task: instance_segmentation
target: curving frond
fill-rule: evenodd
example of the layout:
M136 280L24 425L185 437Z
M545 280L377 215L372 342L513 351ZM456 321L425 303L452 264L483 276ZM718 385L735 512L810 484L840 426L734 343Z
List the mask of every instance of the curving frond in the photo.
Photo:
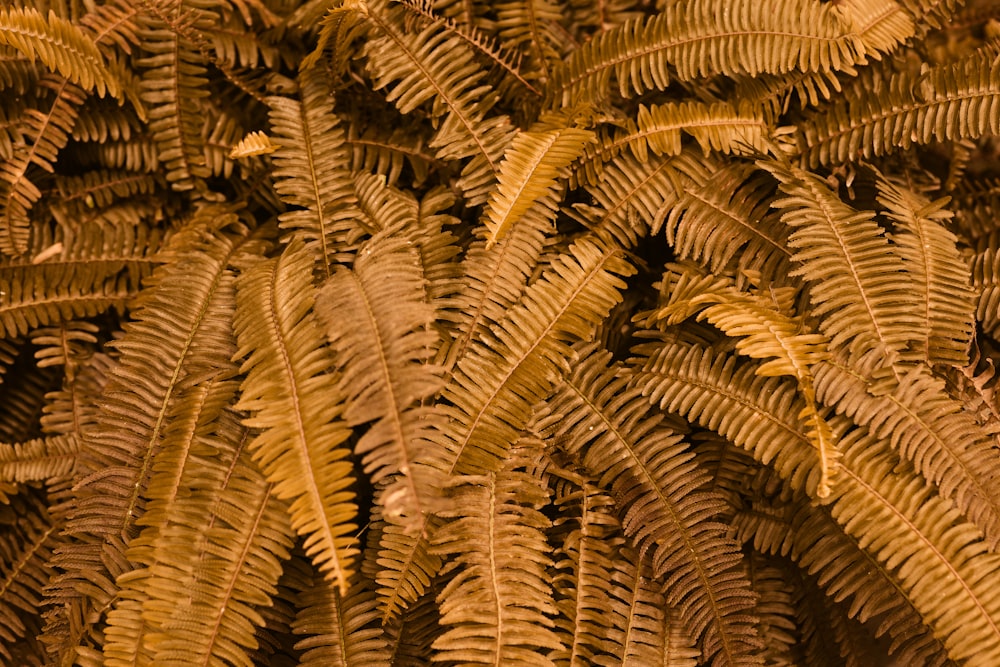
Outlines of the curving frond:
M401 522L415 521L434 504L441 482L419 464L421 456L417 448L429 439L435 412L421 405L442 386L441 369L429 363L441 339L429 326L434 320L434 310L425 298L424 279L418 252L408 240L379 234L361 245L352 268L339 267L317 292L315 309L321 325L334 350L345 397L344 418L351 427L370 424L355 446L370 480L376 484L391 474L395 476L390 487L382 492L382 515L399 517Z
M761 161L760 165L778 178L782 192L787 196L774 202L774 206L783 210L782 220L795 229L788 242L796 251L792 259L801 265L794 272L809 281L809 295L813 304L812 313L821 318L819 329L829 337L831 348L847 350L851 363L867 374L879 367L893 365L910 342L914 330L920 326L917 298L907 280L902 260L893 250L871 212L858 211L847 204L818 176L793 166Z
M331 89L320 71L309 70L300 76L300 100L277 96L269 97L270 121L275 140L280 144L273 157L275 189L285 203L295 208L279 215L279 225L288 231L288 238L300 237L314 254L319 277L328 277L343 252L348 251L347 234L356 229L353 219L357 212L351 178L347 168L348 160L344 134L337 117L332 111Z
M788 244L789 228L781 222L780 216L769 207L775 184L766 174L745 163L733 163L715 171L702 181L696 181L684 188L682 196L663 221L666 238L680 258L698 261L717 273L736 265L737 284L743 284L746 274L757 274L764 285L786 280L791 268L792 251Z
M685 81L718 74L731 75L781 74L797 70L822 72L845 69L890 50L914 33L910 18L896 3L886 0L872 2L852 1L835 5L808 0L791 0L765 5L749 0L722 3L717 0L697 0L669 5L663 12L647 20L634 20L599 35L571 55L553 74L550 98L552 106L568 106L582 99L597 102L608 97L611 77L615 77L621 97L666 87L674 76Z
M410 114L423 104L429 104L431 116L440 120L430 146L437 150L437 157L446 160L467 160L458 183L471 206L482 203L492 188L501 157L515 130L506 115L490 114L497 97L485 80L487 72L475 59L464 39L439 25L431 25L417 32L401 26L404 10L383 10L380 3L366 14L382 35L369 41L365 51L376 89L388 88L386 98L404 114Z
M475 341L457 367L455 374L441 392L451 405L440 409L448 418L428 449L426 464L450 474L478 474L495 471L530 418L531 407L546 394L571 359L570 343L593 336L594 327L620 298L619 291L624 285L620 276L628 276L634 271L617 251L585 236L572 245L566 253L552 258L550 267L484 339Z
M681 436L658 426L659 417L648 415L648 404L639 389L629 387L631 378L621 367L610 363L611 354L584 347L582 356L587 359L565 377L546 407L552 414L542 422L556 444L573 456L617 498L624 531L642 553L648 553L654 576L661 579L669 608L676 609L686 630L698 641L703 660L714 665L761 665L756 655L761 646L752 627L752 609L755 603L737 545L726 534L726 526L713 520L725 504L720 495L700 489L707 480Z
M357 579L346 595L341 595L335 590L322 584L321 580L311 580L309 586L299 591L296 602L299 608L291 627L294 634L306 636L295 643L295 648L303 654L299 664L303 667L352 667L356 665L375 667L386 667L390 665L389 646L383 630L377 623L376 597L364 579Z
M975 330L973 295L970 286L969 267L959 253L956 236L945 226L953 215L944 208L947 200L931 201L913 190L879 175L877 182L880 203L887 208L887 215L896 225L892 235L893 247L903 259L903 268L908 272L910 288L919 295L919 335L913 335L909 347L929 364L968 365L968 352Z
M524 468L526 462L515 453L501 470L483 475L459 477L450 492L450 508L441 514L451 520L435 533L434 552L454 558L444 570L451 576L438 597L444 631L433 643L434 660L457 660L463 664L508 665L515 667L554 667L554 663L546 656L547 650L560 650L563 646L552 629L555 609L548 569L551 565L544 531L551 523L540 510L549 497L543 482Z
M121 93L121 86L116 77L109 71L101 54L94 43L79 27L52 12L46 17L31 7L0 10L0 44L12 47L31 59L39 58L48 68L58 71L62 76L86 89L95 89L102 97L107 93L117 98Z
M312 254L302 243L292 243L278 258L261 262L240 276L237 285L237 304L234 321L239 347L238 356L244 359L241 370L245 375L237 408L250 414L243 423L259 430L249 449L272 485L274 495L289 502L293 528L304 540L305 551L319 570L346 595L358 552L354 537L356 510L351 489L354 479L345 442L351 432L341 420L343 396L331 371L332 361L313 313Z
M518 219L539 199L552 192L561 171L582 154L586 144L597 141L591 131L575 128L564 128L555 130L523 132L517 135L505 153L497 179L497 188L491 195L484 213L484 221L489 232L485 250L490 250Z
M918 75L903 71L893 75L873 92L869 86L856 86L827 109L812 115L803 123L800 143L801 161L810 166L865 159L907 149L916 144L972 138L1000 132L1000 58L988 51L973 53L952 63L930 68Z

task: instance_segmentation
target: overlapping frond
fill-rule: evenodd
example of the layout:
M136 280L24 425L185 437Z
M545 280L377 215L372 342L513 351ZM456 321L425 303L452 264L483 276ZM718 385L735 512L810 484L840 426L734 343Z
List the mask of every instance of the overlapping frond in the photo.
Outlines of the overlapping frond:
M648 415L648 403L638 388L629 388L630 377L620 367L610 364L610 354L584 349L587 360L565 378L548 404L552 416L546 420L555 443L576 458L617 497L624 531L651 560L654 576L663 579L665 596L692 637L697 638L704 660L715 665L761 665L755 654L760 647L751 624L755 599L743 570L742 558L736 543L727 537L725 525L712 520L724 504L720 495L700 489L707 480L681 436L658 426L659 417Z
M293 243L279 257L256 264L239 278L234 323L245 375L237 408L249 412L245 424L260 430L249 447L254 458L268 478L276 497L289 500L293 528L304 539L305 551L318 569L346 595L358 552L354 534L357 509L351 487L355 479L345 443L351 432L341 419L343 396L331 371L333 362L313 313L312 254L303 244Z
M155 288L148 294L117 345L122 357L103 393L95 425L85 433L81 449L79 480L74 492L77 501L68 516L67 531L75 542L55 559L65 573L54 583L49 596L63 610L51 619L45 633L54 640L59 637L66 655L72 655L78 645L59 636L66 632L87 634L115 594L114 579L133 568L124 557L128 543L138 532L137 521L145 511L145 491L154 455L159 450L179 392L198 347L194 344L203 330L228 325L228 312L212 305L225 281L225 266L233 247L229 240L209 236L177 252L182 260L161 269L154 278ZM86 626L80 629L72 616L81 613L89 618ZM202 216L225 215L225 210L209 209L201 212Z
M663 222L666 238L680 258L698 261L706 265L712 272L721 272L727 268L735 268L738 282L749 272L758 274L765 285L782 280L790 272L792 252L788 245L789 228L780 221L778 214L769 207L775 184L764 173L745 163L732 163L716 171L703 181L696 181L685 188L676 206L671 207Z
M121 94L121 85L115 76L109 71L103 58L96 46L79 27L52 12L46 17L32 7L13 7L0 11L0 43L14 48L32 60L37 57L49 68L85 89L95 89L101 97L107 93L116 97Z
M348 160L344 133L332 108L331 89L321 73L311 70L300 75L300 100L277 96L269 97L270 121L275 141L281 145L273 155L275 188L285 203L295 208L283 212L279 217L281 227L289 231L289 237L300 237L315 256L318 275L324 278L329 276L333 266L348 249L347 234L356 228L351 219L357 214L351 176L347 168Z
M920 317L919 335L913 335L909 344L911 349L929 364L967 365L969 348L975 329L973 294L970 288L969 267L957 248L957 239L946 225L952 216L945 206L946 200L931 201L911 189L880 176L878 180L879 202L886 206L888 216L896 224L892 237L893 247L903 259L903 267L908 272L910 288L919 295L920 307L917 311Z
M590 238L581 238L565 253L552 258L549 269L483 340L475 341L441 394L452 404L441 410L450 418L435 438L436 447L428 452L427 464L450 474L480 474L496 470L530 417L531 407L544 396L571 359L570 343L591 337L596 325L620 298L619 291L624 285L620 276L630 275L633 270L617 251Z
M382 36L369 40L365 51L376 89L387 89L386 99L391 102L404 114L410 114L425 103L429 105L431 116L440 120L430 146L437 150L437 157L446 160L467 160L458 183L471 206L482 203L492 188L501 157L515 130L506 114L490 114L497 97L486 81L487 71L476 61L474 53L462 38L434 23L419 31L410 31L400 24L404 10L392 11L374 7L368 11L368 17L377 27Z
M69 136L83 100L83 92L79 87L60 77L50 75L43 78L38 84L41 89L51 91L49 107L45 110L33 109L27 116L27 120L22 131L28 141L27 145L17 147L12 158L0 164L0 252L11 256L22 254L28 246L30 225L29 213L43 195L30 173L32 166L51 172L57 156L69 141Z
M497 472L461 477L450 491L451 508L441 514L450 519L434 536L434 551L454 558L444 570L452 575L438 597L444 631L433 643L434 660L455 660L463 664L508 665L515 667L555 667L547 651L563 649L552 627L555 608L550 578L547 571L551 564L544 532L551 523L540 510L549 496L543 482L522 467L527 463L515 455Z
M635 20L600 35L573 53L553 74L551 99L553 105L573 105L580 97L596 101L607 98L612 74L617 81L619 93L624 97L654 89L664 89L674 77L685 80L718 74L780 74L796 70L820 72L847 68L890 50L914 33L909 16L894 2L850 2L834 5L807 0L789 0L768 6L746 0L721 4L713 0L698 0L691 2L670 4L664 11L647 20Z
M434 310L425 298L424 279L418 252L408 240L380 234L362 244L352 268L339 267L321 287L316 298L316 314L334 350L345 396L345 419L351 427L370 424L354 448L373 484L391 475L399 475L383 495L383 516L391 515L417 521L433 502L441 482L419 465L420 454L414 448L429 439L435 411L421 405L442 386L441 369L429 363L439 344L439 336L429 328L434 319Z
M344 596L333 589L322 585L320 580L310 581L312 585L300 591L297 600L299 609L291 629L297 635L307 635L295 643L295 648L302 653L301 667L351 667L358 665L377 667L388 667L390 663L389 647L383 630L377 623L376 597L365 581L358 579Z
M561 171L582 154L585 146L596 139L591 131L575 128L564 128L555 130L523 132L517 135L505 153L497 178L497 188L491 195L484 214L484 221L489 231L485 250L490 249L535 202L546 194L551 194Z
M801 159L804 164L814 166L878 156L907 149L916 144L972 138L1000 132L1000 59L989 51L973 53L952 63L936 66L916 75L905 70L893 75L873 93L869 87L857 86L824 110L809 117L802 127Z
M795 230L787 242L796 251L792 259L801 265L794 272L808 280L813 314L821 318L820 330L829 336L831 348L848 351L851 362L864 372L871 372L875 367L892 365L908 344L920 322L917 316L917 298L907 280L902 260L892 249L873 213L856 210L844 202L818 176L793 166L763 161L762 166L778 178L785 197L774 202L774 206L783 209L782 220Z
M158 157L166 168L166 178L174 190L185 191L203 187L202 182L209 174L202 149L201 130L204 108L210 95L205 58L194 43L171 23L194 22L203 26L211 18L197 11L191 12L177 3L163 3L164 7L143 15L139 34L143 41L145 56L135 61L141 72L141 99L149 110L149 127Z

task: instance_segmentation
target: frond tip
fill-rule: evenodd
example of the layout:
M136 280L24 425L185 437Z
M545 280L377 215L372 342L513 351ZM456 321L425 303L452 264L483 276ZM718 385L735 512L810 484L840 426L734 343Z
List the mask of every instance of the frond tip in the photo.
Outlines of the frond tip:
M487 249L491 248L528 209L554 186L561 170L581 155L586 144L595 142L595 135L584 129L566 128L541 132L523 132L514 139L500 166L499 183L497 189L490 198L485 215L485 221L490 233L487 243Z
M271 142L270 137L259 131L255 131L248 134L235 145L230 151L229 156L232 159L238 159L267 154L275 152L280 146Z

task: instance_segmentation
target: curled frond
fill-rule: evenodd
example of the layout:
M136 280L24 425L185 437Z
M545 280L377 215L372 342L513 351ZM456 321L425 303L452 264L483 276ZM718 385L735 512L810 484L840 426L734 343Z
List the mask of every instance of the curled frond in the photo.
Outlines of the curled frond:
M230 151L229 156L232 159L237 159L273 153L282 146L271 143L270 139L264 132L256 131L248 134L235 145Z

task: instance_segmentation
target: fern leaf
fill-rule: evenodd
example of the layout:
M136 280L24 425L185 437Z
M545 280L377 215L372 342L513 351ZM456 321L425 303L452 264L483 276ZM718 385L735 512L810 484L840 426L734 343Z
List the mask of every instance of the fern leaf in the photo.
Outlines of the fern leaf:
M51 75L43 78L37 85L54 93L50 107L44 111L37 109L30 112L23 131L30 143L14 152L13 158L0 164L0 252L13 256L24 252L28 244L30 225L29 212L42 197L42 193L29 176L29 170L33 165L50 172L59 153L66 145L83 101L83 94L80 88L66 80Z
M237 307L234 321L245 378L237 408L251 413L244 423L261 430L251 445L252 454L272 484L277 498L291 500L292 526L304 538L306 552L320 571L338 585L341 594L346 594L358 549L354 544L356 506L352 502L352 468L344 442L351 433L340 420L341 394L329 370L332 364L313 313L312 264L311 254L301 243L290 245L279 258L260 263L240 277L237 287Z
M477 62L464 40L442 26L433 24L417 32L407 30L401 23L399 12L388 12L384 18L381 10L372 8L367 15L383 36L370 40L366 49L368 65L373 72L375 89L388 88L387 97L403 114L410 114L421 105L430 103L431 116L441 119L430 145L437 149L437 157L446 160L468 160L458 182L470 206L484 202L495 181L500 159L514 131L509 118L503 115L489 115L497 98L485 81L486 70Z
M562 169L579 157L587 143L595 142L593 132L575 128L538 132L524 132L518 135L504 154L504 159L500 166L497 189L490 198L484 214L484 220L489 232L486 249L490 249L529 208L541 197L552 190Z
M52 566L52 556L60 541L58 535L62 526L57 517L52 516L44 504L30 494L22 494L5 501L5 509L16 516L16 525L5 525L0 541L0 658L9 664L24 664L16 658L18 647L30 643L32 637L40 634L40 612L43 608L43 590L55 572ZM11 520L5 517L5 524Z
M546 423L557 443L580 462L618 497L624 531L642 552L649 552L655 576L664 580L664 590L669 606L677 610L687 631L698 640L703 660L714 665L761 665L755 655L761 646L749 621L755 600L744 572L738 546L726 536L726 527L712 519L725 504L719 495L698 489L707 481L681 437L658 426L659 418L647 416L648 406L639 389L629 389L630 378L610 362L610 353L588 351L580 355L588 361L576 367L546 406L553 413Z
M71 435L56 435L20 443L0 444L0 481L19 483L45 481L67 476L74 470L75 460L79 447L75 437Z
M348 249L345 236L356 227L351 220L357 213L352 181L346 167L349 161L344 143L345 137L331 106L330 90L321 73L311 70L300 75L301 101L284 97L269 97L270 121L275 139L282 143L273 156L275 188L285 203L296 208L282 213L279 217L279 226L289 231L289 236L300 236L315 255L318 275L324 278L329 276L341 253Z
M792 259L802 265L794 272L810 281L810 298L813 303L812 314L821 317L820 330L830 337L831 349L847 349L851 360L862 372L870 373L876 366L893 364L908 345L913 331L920 324L916 314L916 300L899 257L894 253L872 213L857 211L842 201L818 176L794 167L772 163L760 163L781 181L781 189L788 196L775 202L774 206L783 209L782 220L795 230L789 238L789 245L797 250Z
M158 157L166 168L167 180L175 191L187 191L203 186L203 180L211 174L204 160L201 131L206 101L210 94L205 59L195 44L175 28L178 23L188 21L205 23L206 17L197 12L192 16L173 16L182 9L179 4L164 11L154 6L155 11L145 15L140 33L147 56L137 59L136 63L142 71L141 98L149 108L149 127Z
M400 475L382 497L391 500L382 513L415 519L429 509L424 506L433 500L439 483L418 465L417 444L428 439L434 413L420 404L435 394L442 384L440 369L427 363L440 338L428 327L434 320L434 310L425 299L423 272L417 251L409 241L379 234L362 244L352 270L340 266L316 294L316 313L336 353L346 397L345 419L352 427L372 422L355 447L373 484L390 475Z
M50 598L64 614L54 618L46 634L68 631L84 635L92 631L118 590L114 579L135 567L125 558L128 542L138 534L138 520L145 511L145 494L154 455L160 448L175 400L185 378L183 371L197 354L201 332L228 325L229 313L211 306L219 292L233 245L230 241L210 236L177 251L178 261L161 268L134 319L125 328L125 334L117 344L122 358L104 389L94 427L87 430L81 445L80 478L74 491L76 501L67 519L67 532L75 540L54 561L65 571L53 585ZM192 224L217 216L225 218L229 211L210 208L201 211ZM59 642L68 653L76 651L76 642ZM88 619L83 625L71 615L81 613Z
M618 92L624 97L655 89L664 89L671 79L670 65L682 81L720 74L735 75L781 74L796 70L824 72L845 69L891 49L914 33L910 18L897 4L887 1L842 3L838 6L807 0L787 0L764 8L751 0L721 4L715 0L697 0L673 5L651 19L632 21L598 36L572 54L568 60L553 72L551 105L569 106L581 98L595 102L606 99L612 73L618 81Z
M121 93L120 83L107 68L99 50L80 28L50 11L47 18L34 8L8 8L0 11L0 43L14 48L32 60L39 58L45 66L85 89L95 89L101 97L108 93L117 98Z
M880 203L888 208L888 217L897 225L892 238L894 247L903 259L903 265L910 277L911 288L920 295L920 336L914 335L910 345L928 364L968 365L968 351L975 329L973 294L969 286L969 267L959 254L956 237L944 225L952 215L944 207L945 201L930 202L915 192L880 175L877 182Z
M580 484L564 484L556 493L555 503L560 509L559 518L554 520L554 530L549 542L556 544L553 585L559 614L555 620L555 630L565 648L550 655L557 667L566 667L583 662L597 665L601 657L608 658L611 651L618 648L611 637L618 628L612 621L621 620L612 614L612 585L610 572L620 558L619 549L623 541L619 523L613 513L614 499L586 480L579 480Z
M935 67L915 77L905 71L891 76L874 95L868 86L854 88L827 109L810 117L804 123L800 146L802 163L812 166L863 159L909 149L912 145L979 137L1000 132L1000 60L990 53L975 52L955 62Z
M839 419L830 424L840 438L841 466L827 502L837 523L880 563L897 582L956 661L970 660L970 664L990 665L1000 654L1000 600L982 574L1000 566L1000 557L988 552L979 529L963 520L961 514L937 494L923 479L897 466L897 462L883 452L863 429L845 430L850 425ZM788 421L789 408L794 398L788 386L748 379L747 369L733 371L732 359L706 350L699 354L686 346L659 345L640 375L644 392L664 409L689 417L751 451L757 460L770 465L796 490L806 490L814 496L819 471L801 455L807 438L800 426ZM942 593L954 601L944 609L939 605Z
M866 426L873 435L884 441L904 459L912 462L915 469L929 481L935 483L941 496L950 499L982 530L991 546L999 543L1000 534L1000 482L991 472L992 441L960 403L948 397L943 383L921 366L913 367L897 381L882 388L861 380L832 363L824 363L817 368L817 395L821 401L834 406L858 424Z
M442 513L453 520L437 531L434 541L435 553L455 555L446 572L454 573L438 597L444 633L433 642L434 660L456 660L464 664L509 665L513 667L555 667L543 650L562 649L561 644L552 629L555 609L547 569L551 564L544 532L550 521L539 511L547 499L547 491L539 479L519 469L524 463L515 454L504 469L481 476L462 477L451 492L452 508Z
M293 536L286 507L274 497L268 484L244 450L239 457L228 451L221 461L211 463L198 470L199 482L189 497L179 499L175 520L164 526L157 547L157 562L147 571L139 570L119 580L126 585L134 577L146 575L148 596L141 617L135 612L130 620L148 626L147 644L153 651L153 663L167 667L224 662L236 665L253 665L245 652L257 646L254 629L264 624L257 607L269 605L281 572L280 561L288 558ZM105 664L131 664L109 659Z
M292 631L297 635L308 635L295 643L295 648L302 653L301 667L352 667L356 665L375 667L386 667L390 664L388 645L382 629L377 623L376 597L367 587L367 582L360 579L354 583L346 596L341 596L336 590L320 581L314 581L312 586L301 591L298 596L299 610L292 625Z
M554 257L550 268L496 327L493 334L472 346L441 394L453 405L447 408L448 424L436 439L437 449L429 454L428 464L449 474L479 474L496 470L518 433L528 422L532 405L543 397L571 357L570 343L590 337L596 325L620 298L618 290L624 285L620 277L630 275L633 269L613 250L586 237L573 244L568 253Z
M774 181L746 164L737 163L724 166L701 182L695 182L685 188L677 205L671 208L663 223L667 239L680 258L700 261L714 273L719 273L734 263L739 285L746 272L756 272L764 285L775 283L790 272L791 251L788 246L789 229L769 207Z

